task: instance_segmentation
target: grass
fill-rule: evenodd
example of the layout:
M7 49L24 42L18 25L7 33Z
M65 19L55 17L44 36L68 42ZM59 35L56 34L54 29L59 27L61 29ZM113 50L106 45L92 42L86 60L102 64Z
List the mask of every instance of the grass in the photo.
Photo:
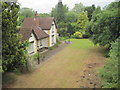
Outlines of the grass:
M74 43L70 45L70 48L85 49L88 49L92 47L94 47L94 45L90 40L86 39L71 39L71 42Z
M38 67L32 74L20 75L17 82L12 86L10 87L15 88L78 88L80 87L80 83L79 83L76 82L80 80L81 75L83 75L83 70L84 70L86 66L86 62L96 62L94 61L102 62L100 61L102 57L98 52L99 48L95 47L94 46L91 41L90 41L86 39L71 39L72 43L69 46L65 48L54 56L52 57L47 61L43 64ZM83 82L81 82L82 85Z

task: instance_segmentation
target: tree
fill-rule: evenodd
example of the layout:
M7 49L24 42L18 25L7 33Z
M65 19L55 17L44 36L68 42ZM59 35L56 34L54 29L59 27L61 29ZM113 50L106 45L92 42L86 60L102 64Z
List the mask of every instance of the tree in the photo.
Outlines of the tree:
M110 46L112 41L116 40L119 36L120 34L120 30L117 28L119 28L120 20L118 19L119 17L118 9L113 9L115 10L105 10L95 16L91 21L87 27L87 31L89 34L94 43L94 44L98 44L102 46L110 45L108 46Z
M71 35L75 33L73 26L69 23L67 26L67 32L70 39L71 37Z
M35 12L31 9L29 8L24 8L20 9L19 13L18 22L18 26L21 26L22 22L23 24L24 19L30 17L34 17Z
M39 16L42 17L46 17L51 15L47 13L46 13L40 13Z
M83 13L79 13L81 14L79 15L77 20L77 24L79 28L79 30L83 35L85 32L85 27L88 21L88 18L85 12L81 12Z
M112 10L112 9L120 7L120 1L116 2L113 2L109 4L106 8L106 10Z
M58 32L60 36L67 36L66 32L67 34L67 30L66 17L66 13L68 13L68 7L65 5L63 5L61 0L60 0L56 6L54 7L56 8L52 8L51 15L51 16L55 18L58 28Z
M67 23L61 22L58 24L58 30L59 36L64 37L68 36L67 35Z
M56 17L57 23L61 22L65 20L65 15L64 8L62 2L63 1L59 1L57 7L57 16Z
M84 11L85 7L82 3L78 3L80 4L75 4L74 9L73 7L72 11L78 14Z
M17 25L17 21L19 9L19 4L16 2L2 2L2 39L3 37L2 42L2 65L4 72L9 71L11 71L15 69L20 67L20 68L24 67L22 66L25 65L26 60L25 53L27 52L26 49L27 43L23 43L20 41L20 37L18 35L18 31L16 27Z
M85 7L85 12L87 12L87 15L89 19L89 22L92 18L92 15L95 10L95 5L93 4L94 5Z
M74 12L70 11L67 13L66 13L65 17L66 15L66 22L68 23L72 23L77 21L78 16L79 15Z

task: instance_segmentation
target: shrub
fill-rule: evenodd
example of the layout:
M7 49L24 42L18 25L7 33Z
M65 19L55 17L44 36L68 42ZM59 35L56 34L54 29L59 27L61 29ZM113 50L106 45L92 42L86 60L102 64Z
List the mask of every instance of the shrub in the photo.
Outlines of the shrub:
M109 55L110 53L110 58L108 59L105 66L103 66L105 67L101 69L100 74L100 75L102 79L102 87L105 88L120 88L119 84L120 86L119 82L120 84L120 82L118 78L119 78L118 75L119 74L118 71L118 64L119 66L118 61L120 54L120 47L119 49L120 38L115 41L117 42L112 43L111 49Z
M77 32L74 33L75 38L79 39L82 38L82 33L77 31Z

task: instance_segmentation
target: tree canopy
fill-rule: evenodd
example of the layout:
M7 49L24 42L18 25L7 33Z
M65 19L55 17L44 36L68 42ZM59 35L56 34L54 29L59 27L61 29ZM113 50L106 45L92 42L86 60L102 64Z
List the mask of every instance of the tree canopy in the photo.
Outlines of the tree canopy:
M19 12L18 22L18 26L21 26L22 22L23 24L24 19L30 17L34 17L35 12L31 9L29 8L21 8Z
M84 11L85 10L85 6L81 3L78 3L77 5L76 3L72 10L74 12L78 14Z
M116 40L119 36L120 34L120 30L118 29L119 27L120 22L119 18L120 14L118 12L118 7L117 9L115 8L111 10L104 10L96 15L95 16L94 15L92 19L88 24L87 31L89 34L94 43L97 44L102 45L100 46L110 45L111 42Z
M24 65L26 61L26 57L25 56L27 43L22 43L20 40L20 38L18 34L17 25L17 21L19 9L19 4L16 2L2 2L2 39L3 37L2 42L2 67L4 72L13 70L20 67L20 66L23 67L23 65Z

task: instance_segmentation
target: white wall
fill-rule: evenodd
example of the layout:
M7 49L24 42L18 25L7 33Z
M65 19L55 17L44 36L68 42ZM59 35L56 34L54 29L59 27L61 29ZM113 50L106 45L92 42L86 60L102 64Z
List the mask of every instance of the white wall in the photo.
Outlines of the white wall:
M44 47L48 47L48 38L45 38L38 41L38 43L39 49ZM41 45L42 45L42 46L41 47Z
M57 35L55 23L53 22L52 21L53 26L51 26L50 33L50 47L55 45L56 43L56 39ZM52 41L52 37L54 34L54 44Z
M36 53L37 51L37 46L36 48L37 44L36 46L37 42L36 39L33 33L31 33L31 37L29 38L29 45L28 50L28 54L31 54L32 52ZM30 43L31 44L30 42L34 42L33 43L33 47L30 47Z
M54 21L52 22L53 26L51 26L50 31L50 36L49 34L49 30L43 30L49 35L50 41L50 47L55 45L56 44L56 40L57 36L56 27ZM52 42L52 35L54 35L54 45ZM53 28L53 32L52 30Z

